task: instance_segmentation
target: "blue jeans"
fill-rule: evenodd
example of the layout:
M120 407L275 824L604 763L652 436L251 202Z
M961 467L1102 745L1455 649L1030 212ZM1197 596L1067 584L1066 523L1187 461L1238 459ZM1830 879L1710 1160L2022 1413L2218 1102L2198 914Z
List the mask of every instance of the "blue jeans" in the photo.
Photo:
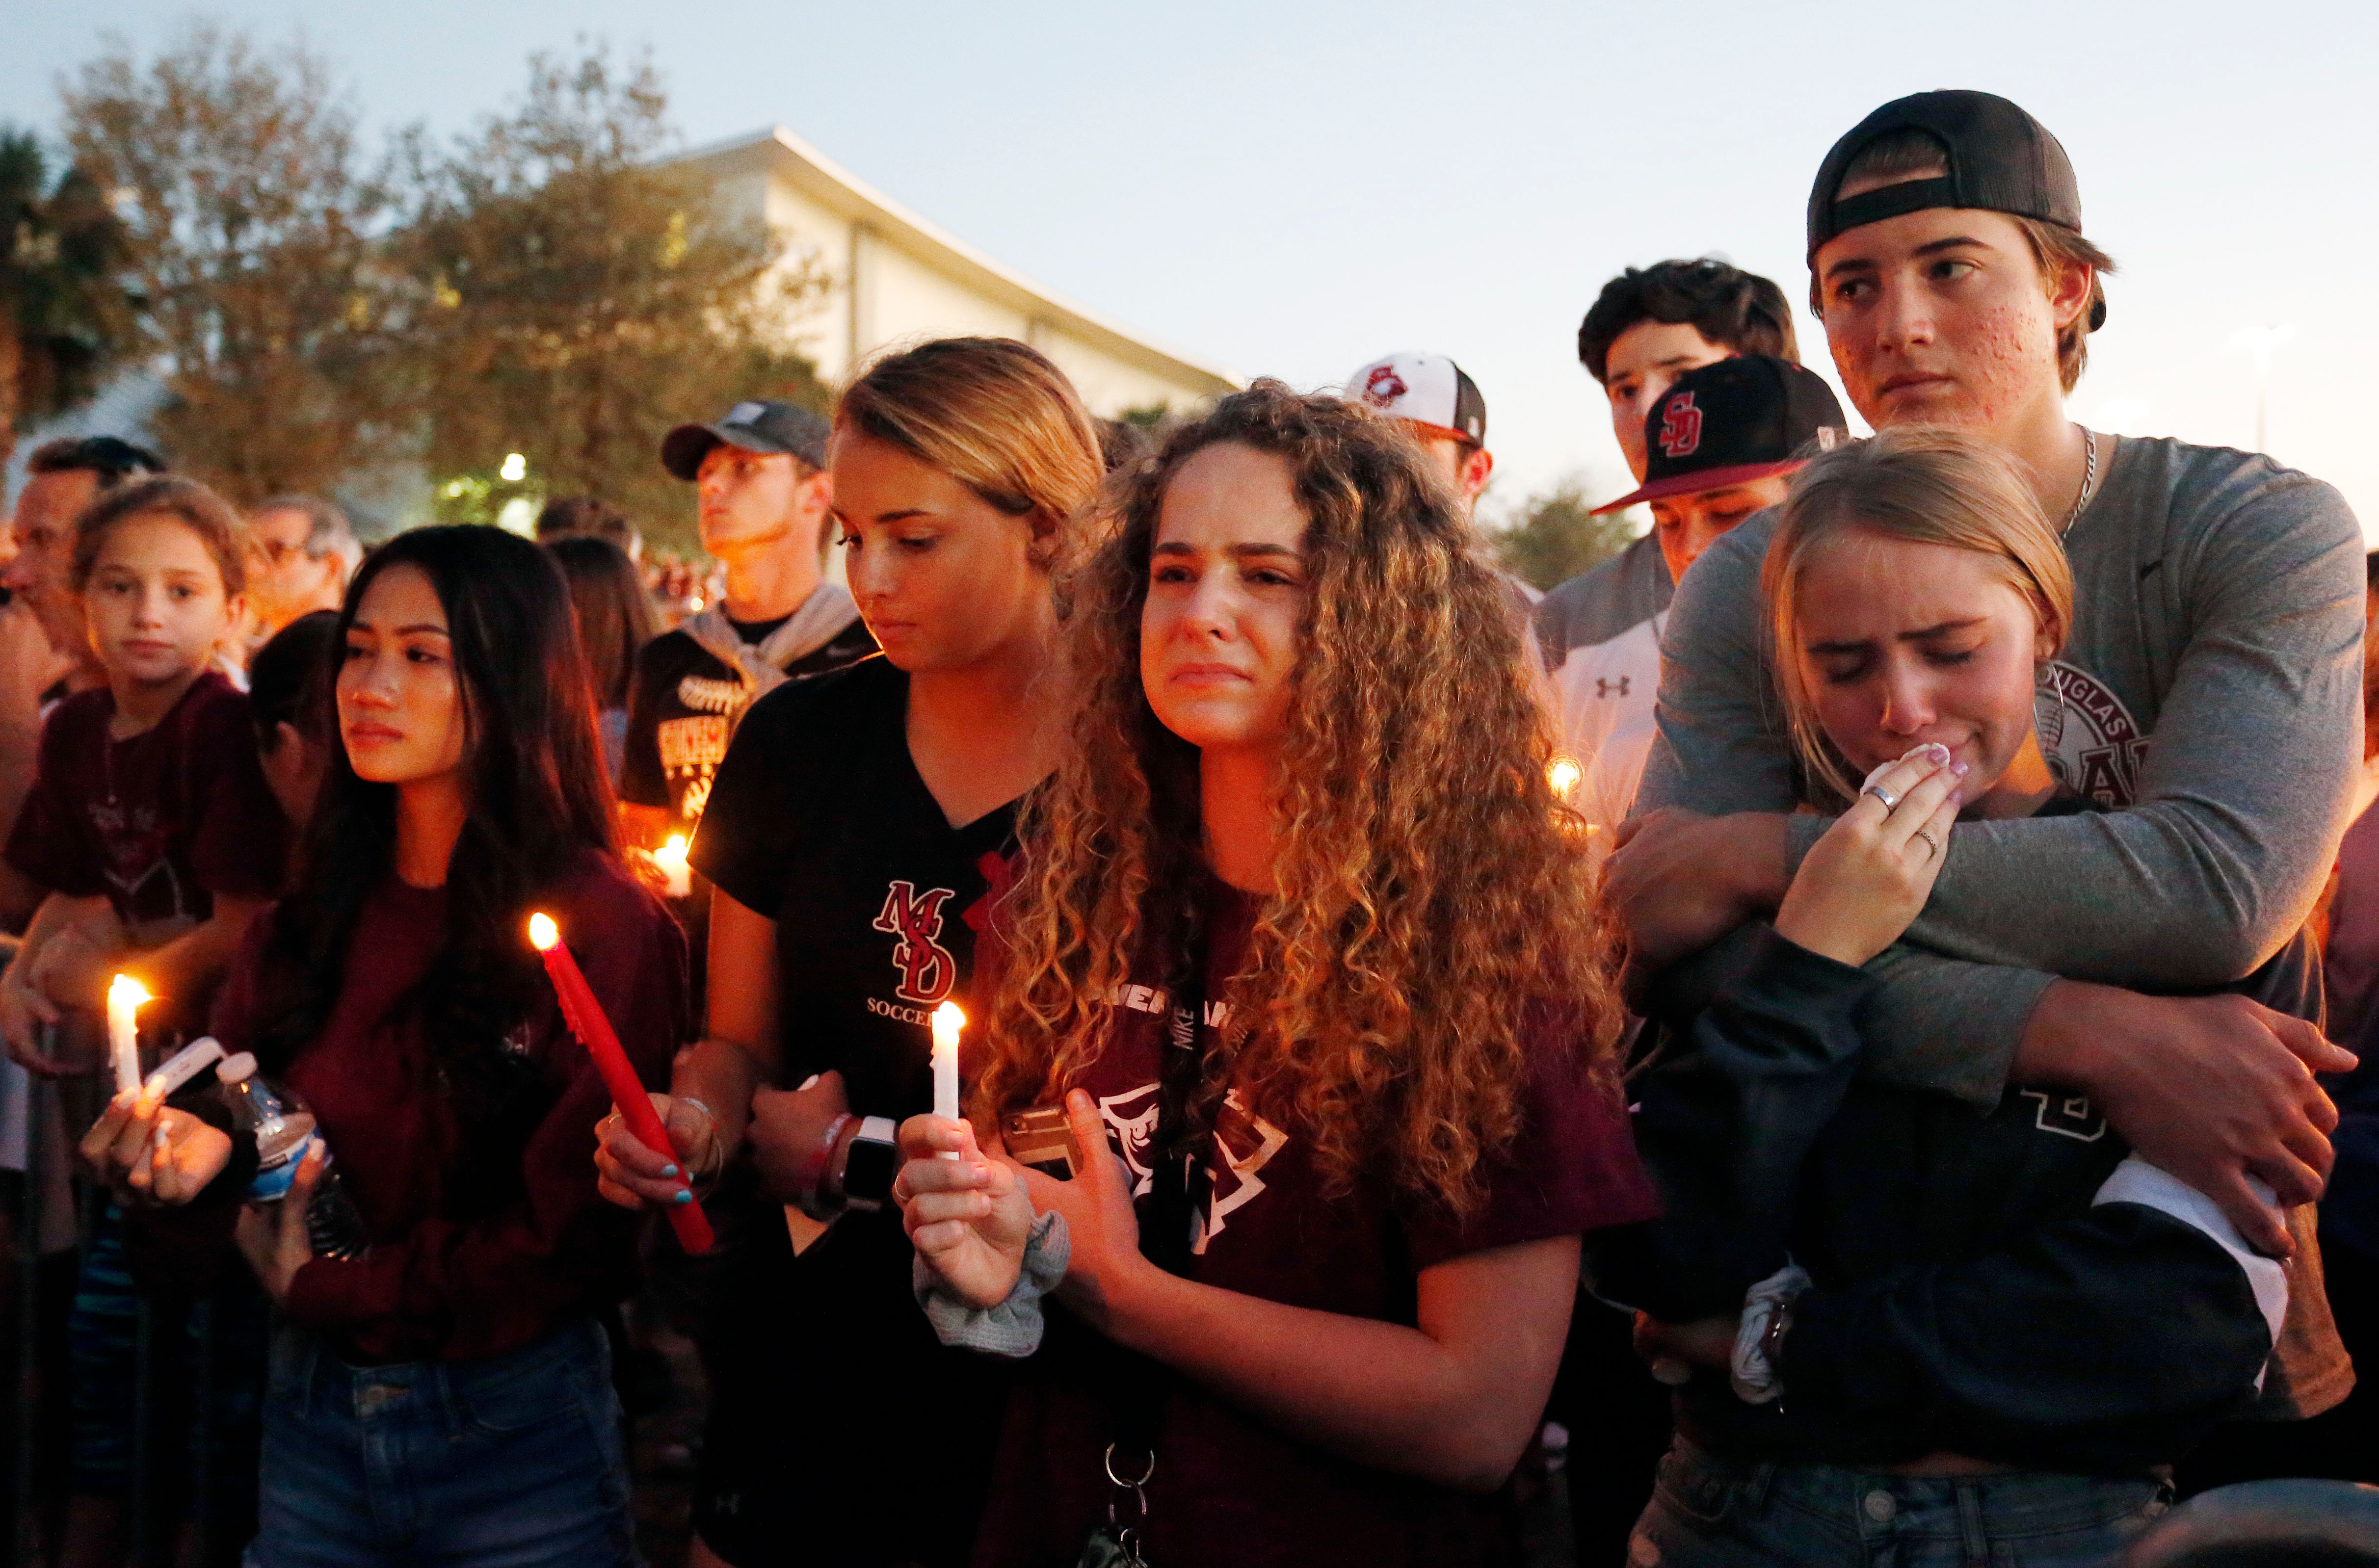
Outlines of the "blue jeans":
M1660 1465L1654 1493L1630 1540L1630 1568L1762 1568L1778 1563L1871 1568L2098 1568L2108 1565L2169 1506L2170 1488L2163 1482L2033 1472L1949 1478L1916 1478L1802 1463L1773 1463L1720 1457L1680 1438Z
M518 1350L476 1361L353 1368L314 1333L284 1322L275 1333L264 1409L258 1538L248 1554L252 1568L635 1568L620 1405L610 1381L609 1344L596 1321L578 1318Z

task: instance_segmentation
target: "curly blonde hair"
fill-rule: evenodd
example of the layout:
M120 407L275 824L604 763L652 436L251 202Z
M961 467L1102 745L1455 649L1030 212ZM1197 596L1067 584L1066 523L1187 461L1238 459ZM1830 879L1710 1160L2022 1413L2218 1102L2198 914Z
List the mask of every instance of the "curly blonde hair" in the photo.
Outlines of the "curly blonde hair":
M1482 1200L1481 1164L1517 1134L1533 1033L1575 1042L1574 1067L1605 1080L1620 1021L1613 930L1600 904L1585 826L1549 785L1553 737L1522 659L1531 656L1503 585L1485 561L1454 496L1409 435L1350 403L1261 381L1174 434L1156 461L1119 476L1107 494L1105 542L1073 577L1066 639L1077 708L1065 760L1027 808L1024 871L1001 912L1008 956L988 1020L991 1058L973 1104L982 1116L1058 1097L1099 1057L1112 1024L1109 999L1152 950L1185 967L1195 948L1190 910L1202 871L1198 752L1159 722L1142 688L1139 647L1153 546L1166 488L1190 456L1224 443L1285 458L1308 526L1303 545L1308 578L1287 724L1274 778L1276 891L1263 903L1244 964L1226 993L1235 1022L1208 1063L1189 1126L1198 1138L1232 1090L1261 1116L1305 1129L1331 1190L1348 1191L1358 1170L1384 1176L1398 1193L1467 1217Z

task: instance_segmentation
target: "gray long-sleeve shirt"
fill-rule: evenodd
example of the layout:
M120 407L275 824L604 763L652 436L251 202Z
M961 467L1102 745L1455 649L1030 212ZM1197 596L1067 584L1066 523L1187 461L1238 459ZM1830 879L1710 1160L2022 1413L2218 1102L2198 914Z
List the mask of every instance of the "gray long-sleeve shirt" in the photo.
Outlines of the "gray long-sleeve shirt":
M2360 754L2364 542L2352 513L2333 488L2256 455L2167 440L2100 437L2105 478L2065 539L2075 577L2076 621L2067 646L2043 675L2035 716L2043 750L2062 782L2113 810L2077 816L1957 826L1929 904L1904 941L1875 962L1867 1069L1888 1083L1951 1092L1982 1107L1998 1103L2031 1009L2055 976L2171 990L2232 983L2275 954L2308 916L2343 833ZM1764 513L1712 545L1677 589L1664 633L1657 737L1636 809L1790 812L1795 803L1791 748L1770 673L1758 573L1776 517ZM1793 866L1826 826L1825 818L1798 816L1788 826Z

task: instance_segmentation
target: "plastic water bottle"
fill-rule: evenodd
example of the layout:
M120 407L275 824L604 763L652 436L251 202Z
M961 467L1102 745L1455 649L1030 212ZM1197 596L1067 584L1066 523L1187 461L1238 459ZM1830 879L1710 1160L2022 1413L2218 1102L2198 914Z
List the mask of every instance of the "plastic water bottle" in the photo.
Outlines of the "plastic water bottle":
M258 1073L254 1055L243 1051L219 1063L215 1073L236 1128L254 1135L260 1167L248 1187L248 1201L264 1206L284 1200L308 1149L321 1141L315 1116L291 1090L276 1088ZM325 1142L325 1156L308 1211L307 1227L313 1252L318 1258L350 1259L362 1255L368 1245L360 1215L337 1173Z

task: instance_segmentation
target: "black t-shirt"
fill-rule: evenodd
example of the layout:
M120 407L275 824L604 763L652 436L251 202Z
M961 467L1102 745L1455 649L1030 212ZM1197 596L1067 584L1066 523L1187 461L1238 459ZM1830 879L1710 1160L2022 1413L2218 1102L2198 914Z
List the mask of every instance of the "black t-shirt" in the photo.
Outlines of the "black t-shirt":
M690 830L701 820L716 771L726 754L743 706L743 687L736 673L681 629L656 637L639 652L633 682L619 798L629 803L665 808L677 824ZM863 621L855 620L842 633L787 667L787 674L799 679L839 668L873 653L876 645ZM791 617L767 621L731 622L746 644L761 643Z
M953 995L972 1015L980 1011L965 992L992 873L1013 850L1014 811L1006 805L954 830L915 769L905 737L907 674L880 657L776 690L751 707L718 775L690 855L694 867L731 898L778 923L780 1011L789 1084L830 1068L842 1072L854 1115L901 1117L930 1109L930 1012Z
M947 997L981 1016L972 985L976 935L993 880L1014 848L1012 803L954 830L915 769L905 737L908 676L881 657L778 688L751 706L719 769L691 850L692 864L723 892L777 923L785 1088L828 1068L840 1071L853 1114L899 1119L931 1109L930 1012ZM962 1562L981 1506L1009 1372L1006 1365L939 1345L910 1292L911 1250L894 1211L846 1214L797 1259L772 1212L725 1261L705 1351L713 1371L713 1405L694 1520L707 1542L741 1568L791 1562L790 1539L818 1561ZM913 1411L930 1405L956 1439L928 1484L885 1489L882 1463L912 1437Z

